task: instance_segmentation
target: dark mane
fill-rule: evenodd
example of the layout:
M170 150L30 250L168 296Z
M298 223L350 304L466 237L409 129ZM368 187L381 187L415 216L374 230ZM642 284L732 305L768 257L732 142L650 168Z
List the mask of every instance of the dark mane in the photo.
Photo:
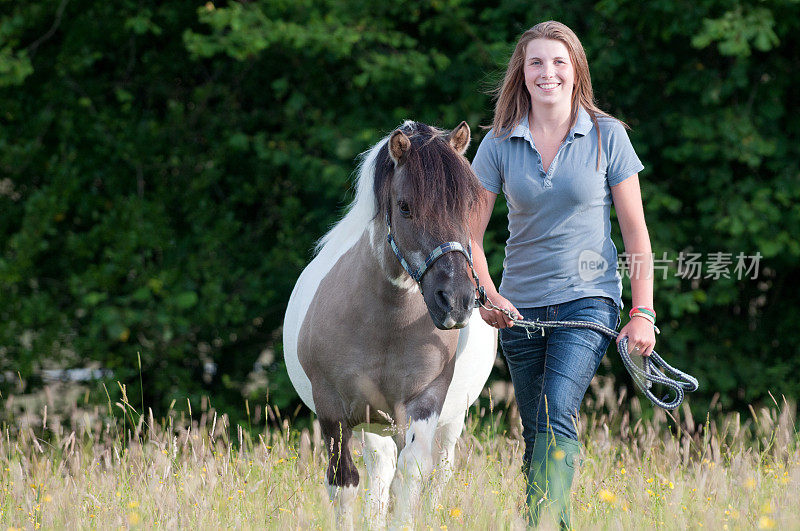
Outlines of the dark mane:
M411 147L402 165L411 192L408 198L413 206L413 220L420 228L436 237L444 237L466 227L472 209L480 199L481 187L467 160L453 149L447 141L446 132L418 122L406 122L400 129L411 140ZM394 174L394 163L388 154L388 141L379 151L376 162L374 188L378 207L376 217L384 218L389 207L392 178Z

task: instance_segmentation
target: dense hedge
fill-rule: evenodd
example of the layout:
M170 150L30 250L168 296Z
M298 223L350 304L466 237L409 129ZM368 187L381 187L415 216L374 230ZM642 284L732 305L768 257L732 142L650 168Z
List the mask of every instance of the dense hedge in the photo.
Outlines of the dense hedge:
M538 21L555 17L573 27L585 44L600 106L630 123L632 140L647 169L641 175L648 222L656 255L732 253L731 278L681 279L672 270L656 283L656 302L663 325L658 350L701 378L699 407L717 391L724 405L735 407L765 398L767 391L800 397L797 275L800 271L800 158L798 104L791 88L800 75L796 1L561 1L488 3L464 0L394 2L265 0L241 3L59 0L0 1L0 331L0 371L4 371L3 396L16 384L17 374L34 386L42 368L101 365L129 387L128 398L140 397L137 352L141 355L145 403L161 408L175 398L210 396L215 405L242 412L243 397L286 407L297 403L282 366L278 331L289 292L314 243L350 199L349 180L355 156L407 117L450 128L465 118L476 134L470 156L491 119L492 103L487 93L519 34ZM497 209L488 235L492 270L499 279L505 225L502 207ZM757 279L737 279L733 268L738 253L762 255Z

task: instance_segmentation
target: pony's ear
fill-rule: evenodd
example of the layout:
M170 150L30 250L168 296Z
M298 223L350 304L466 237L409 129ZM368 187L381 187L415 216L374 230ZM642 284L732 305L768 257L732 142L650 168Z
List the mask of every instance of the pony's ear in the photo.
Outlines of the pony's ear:
M469 145L471 137L471 132L468 125L464 120L459 125L450 132L447 137L450 144L456 152L463 155Z
M411 141L402 131L398 129L391 136L388 143L390 156L396 165L400 165L404 160L405 156L411 148Z

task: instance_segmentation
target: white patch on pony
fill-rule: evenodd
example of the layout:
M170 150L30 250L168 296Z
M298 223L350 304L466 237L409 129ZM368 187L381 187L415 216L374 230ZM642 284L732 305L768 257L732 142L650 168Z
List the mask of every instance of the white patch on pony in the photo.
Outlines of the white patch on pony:
M398 524L412 525L413 513L419 502L421 495L423 483L430 475L433 469L433 445L439 416L435 414L428 418L411 422L405 437L405 445L398 458L397 471L391 488L396 497L396 509L394 517Z
M369 527L380 529L385 528L389 503L390 488L392 480L395 474L397 459L397 446L391 436L381 436L374 433L364 432L364 459L368 480L365 490L365 497Z
M419 287L415 280L407 274L404 274L399 277L395 278L388 278L389 282L393 285L401 289L407 290L412 292L419 291Z
M456 443L464 427L464 415L450 423L440 425L437 430L434 448L434 479L428 500L430 506L437 506L446 486L453 474L454 459Z
M389 281L398 288L405 289L411 291L419 291L419 285L404 269L400 276L396 278L389 278ZM406 259L412 268L417 268L420 266L414 265L423 263L422 253L416 251L408 253Z
M330 499L333 503L337 529L353 529L353 516L355 501L357 494L358 486L347 486L343 487L335 486L329 484L326 476L324 482Z
M496 358L497 340L497 330L485 323L481 317L478 309L474 309L467 326L461 329L459 333L459 341L457 347L454 374L444 401L440 419L441 424L447 424L458 421L463 422L465 412L481 393L490 373Z

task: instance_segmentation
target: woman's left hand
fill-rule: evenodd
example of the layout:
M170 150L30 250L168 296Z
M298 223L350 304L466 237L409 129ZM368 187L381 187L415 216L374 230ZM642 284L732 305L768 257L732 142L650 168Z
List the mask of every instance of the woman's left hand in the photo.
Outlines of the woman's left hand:
M621 330L616 341L618 345L623 337L628 337L628 342L627 347L630 354L649 356L653 349L656 343L654 326L651 322L641 317L633 317Z

